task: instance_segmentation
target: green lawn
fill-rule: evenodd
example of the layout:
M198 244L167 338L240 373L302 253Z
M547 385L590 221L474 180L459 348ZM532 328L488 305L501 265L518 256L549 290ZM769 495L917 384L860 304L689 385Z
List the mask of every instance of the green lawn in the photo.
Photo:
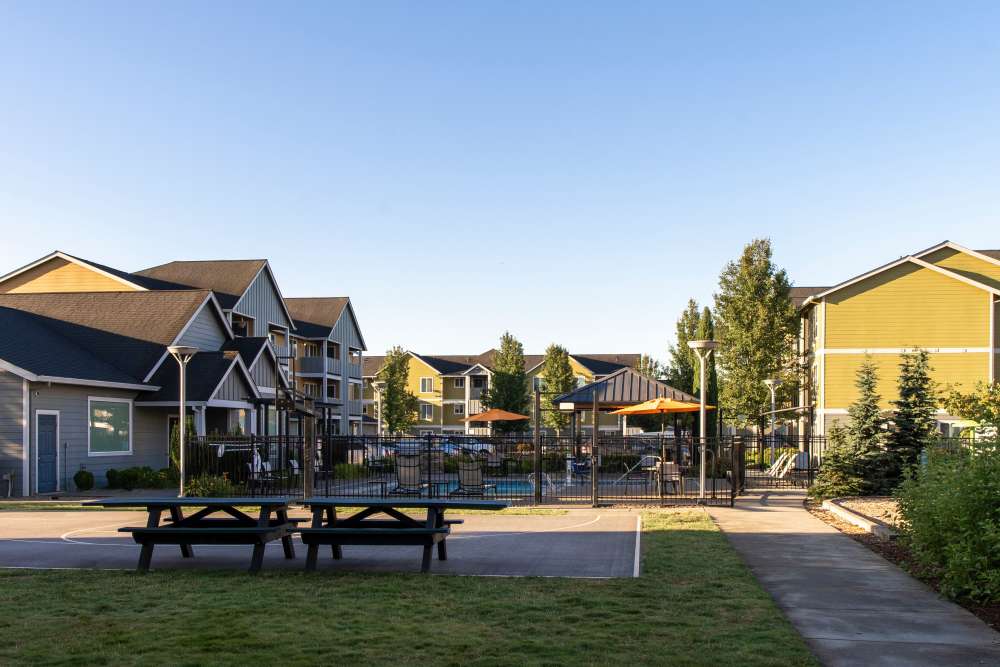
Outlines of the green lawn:
M0 571L0 664L130 664L155 665L242 664L375 664L468 665L526 664L817 665L803 643L704 512L695 511L644 513L643 574L639 579L607 580L536 579L406 575L265 573L253 578L242 572L198 572L158 571L144 576L118 572Z

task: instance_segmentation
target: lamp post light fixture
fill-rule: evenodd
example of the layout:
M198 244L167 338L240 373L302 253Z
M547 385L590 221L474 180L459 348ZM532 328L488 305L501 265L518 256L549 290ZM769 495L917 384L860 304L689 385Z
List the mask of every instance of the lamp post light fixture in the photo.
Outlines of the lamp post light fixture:
M697 354L700 364L700 398L699 417L700 463L699 486L699 503L705 503L706 474L706 451L707 445L706 434L706 364L712 353L718 346L718 342L713 340L696 340L688 342L688 346Z
M168 351L178 363L179 367L179 490L178 497L185 497L185 449L187 417L186 412L186 368L191 359L198 353L199 348L192 346L168 346Z
M782 380L777 378L768 378L763 381L770 391L771 404L770 423L770 448L771 464L775 459L775 424L776 420L775 416L776 406L776 390L778 386L782 384Z

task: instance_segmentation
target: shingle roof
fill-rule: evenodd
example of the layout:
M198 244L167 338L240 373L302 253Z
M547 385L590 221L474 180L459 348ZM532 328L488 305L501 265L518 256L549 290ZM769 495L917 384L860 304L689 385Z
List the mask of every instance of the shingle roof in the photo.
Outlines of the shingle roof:
M794 308L799 309L808 297L809 297L829 289L828 287L809 287L805 286L801 287L796 286L789 289L789 296Z
M566 402L586 404L592 404L596 392L598 401L603 407L618 406L640 403L658 397L668 397L685 401L697 401L698 399L692 395L672 387L660 381L647 378L631 368L624 367L600 380L588 384L553 399L553 404Z
M92 266L100 270L149 290L166 290L189 289L189 286L173 283L166 281L127 272L86 259L71 255L67 253L61 253L85 264Z
M155 291L0 294L0 307L31 313L41 318L49 329L70 341L90 355L134 378L143 378L164 353L164 347L172 343L211 293L204 290L185 290L181 291Z
M996 249L989 250L977 250L978 253L985 255L994 259L1000 260L1000 250Z
M266 264L265 259L253 259L249 260L226 260L176 261L138 271L130 275L149 278L194 288L214 290L224 309L231 309L252 283L254 279Z
M79 345L75 340L57 332L52 325L59 322L27 312L0 306L0 358L35 375L132 384L141 384L141 377L135 377L108 363Z
M492 370L497 351L492 349L477 355L428 355L418 354L416 355L442 374L446 375L463 373L478 364ZM638 361L640 354L590 354L580 355L571 353L570 356L586 367L596 375L605 375L626 367L633 367ZM385 356L367 356L363 357L363 376L374 376L384 363ZM530 355L524 355L526 370L533 369L544 361L544 355Z
M225 351L234 351L238 352L245 366L249 369L257 357L260 353L261 349L267 345L268 341L267 337L239 337L228 341L224 344L222 349Z
M231 366L233 374L242 372L234 363L233 352L220 352L202 352L194 356L187 366L186 385L186 400L194 402L205 402L211 399L215 389L221 384ZM162 364L149 383L160 386L160 390L148 395L143 395L140 401L145 402L175 402L179 400L179 375L177 363Z
M349 301L349 297L306 297L304 298L289 298L285 299L287 307L295 322L297 333L305 337L327 337L340 318Z

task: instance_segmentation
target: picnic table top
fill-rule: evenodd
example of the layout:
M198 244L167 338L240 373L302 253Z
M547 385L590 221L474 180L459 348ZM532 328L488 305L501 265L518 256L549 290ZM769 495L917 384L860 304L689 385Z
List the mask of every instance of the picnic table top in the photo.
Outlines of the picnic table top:
M82 503L84 505L111 507L165 507L176 506L213 507L250 506L286 506L292 503L292 499L285 497L145 497L135 497L133 498L113 498L93 500Z
M508 508L511 504L507 501L478 499L437 498L394 498L372 497L314 497L299 501L304 505L318 507L340 506L345 507L378 507L401 508L426 508L500 510Z

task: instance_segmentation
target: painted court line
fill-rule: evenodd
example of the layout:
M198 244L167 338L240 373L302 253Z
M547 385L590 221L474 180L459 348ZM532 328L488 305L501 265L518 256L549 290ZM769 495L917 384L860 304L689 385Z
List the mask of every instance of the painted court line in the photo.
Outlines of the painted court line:
M641 527L641 515L637 515L636 520L635 549L634 553L633 574L633 578L638 578L640 575L640 565L641 559L640 555Z

